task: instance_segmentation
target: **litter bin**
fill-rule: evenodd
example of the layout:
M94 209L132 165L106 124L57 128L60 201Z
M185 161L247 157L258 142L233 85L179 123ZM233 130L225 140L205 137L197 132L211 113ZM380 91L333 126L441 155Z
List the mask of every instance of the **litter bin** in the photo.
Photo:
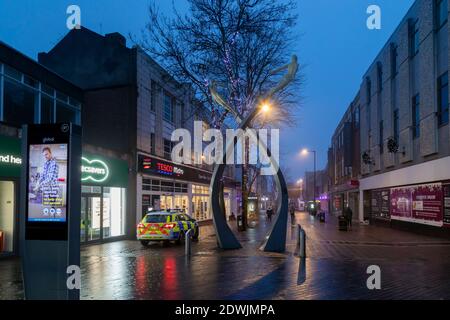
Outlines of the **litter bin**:
M237 222L237 227L238 231L245 231L245 228L243 222L243 217L242 215L238 215L236 220Z
M319 216L320 222L324 223L325 221L325 212L323 211L322 210L319 214Z
M338 220L339 230L342 231L347 231L347 218L345 216L341 215L342 216L339 216Z

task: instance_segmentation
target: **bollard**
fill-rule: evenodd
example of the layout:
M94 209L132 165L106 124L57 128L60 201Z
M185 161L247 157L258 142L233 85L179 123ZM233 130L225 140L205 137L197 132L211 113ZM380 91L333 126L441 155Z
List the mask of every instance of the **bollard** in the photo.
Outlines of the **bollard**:
M304 258L306 257L306 235L305 230L300 226L302 225L298 225L298 237L297 242L299 250L299 257Z
M185 233L185 256L191 256L191 232L194 230L190 229Z

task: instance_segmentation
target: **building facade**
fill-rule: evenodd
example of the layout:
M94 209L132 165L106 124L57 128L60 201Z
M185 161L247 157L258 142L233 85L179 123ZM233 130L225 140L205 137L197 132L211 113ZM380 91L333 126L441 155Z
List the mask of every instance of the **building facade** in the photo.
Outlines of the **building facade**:
M341 214L347 205L351 208L355 216L358 216L359 210L359 189L360 161L360 108L359 95L357 95L346 111L334 133L331 140L331 146L328 151L328 178L329 192L328 196L330 213L337 215Z
M105 135L109 140L105 145L114 150L130 155L130 183L132 191L130 195L130 210L135 213L130 225L129 234L133 236L135 226L150 209L160 209L177 208L185 210L198 220L208 220L213 218L209 206L209 184L211 177L211 167L203 165L181 165L172 162L171 157L172 148L174 144L171 140L172 132L178 128L184 128L192 133L195 120L203 121L203 129L207 129L207 110L196 104L189 85L179 83L174 79L139 47L128 48L124 37L116 32L102 36L85 28L71 30L51 51L39 55L40 62L67 78L85 91L85 109L90 110L86 118L88 135L95 139ZM236 190L231 178L225 181L225 205L227 214L237 210ZM96 117L100 114L106 117L104 123L94 126ZM194 153L193 157L202 157Z
M358 178L359 201L358 216L360 221L369 220L374 223L381 222L389 225L448 233L450 221L450 139L448 73L449 65L449 53L448 0L417 0L410 9L363 77L357 99L348 110L358 108L360 112L359 121L360 151L359 156L360 172L344 173L345 180ZM339 164L342 158L333 146L329 155L336 169L331 173L334 180L339 180L339 168L346 168L344 155L344 166ZM339 134L334 134L333 145L338 138Z
M81 113L83 97L82 90L37 63L6 44L0 41L0 256L7 256L17 254L19 250L19 222L20 216L19 211L21 171L23 160L21 149L21 128L23 124L32 124L66 122L72 122L79 125L81 120Z

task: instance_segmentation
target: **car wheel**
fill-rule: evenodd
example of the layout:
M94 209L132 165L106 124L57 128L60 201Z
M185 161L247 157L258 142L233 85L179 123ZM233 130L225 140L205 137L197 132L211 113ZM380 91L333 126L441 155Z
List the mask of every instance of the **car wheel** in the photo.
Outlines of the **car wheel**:
M176 244L182 244L180 243L184 242L185 238L185 234L184 231L180 231L178 239L176 240Z
M162 246L164 247L168 246L170 242L166 240L165 240L163 241L162 242Z
M194 234L192 236L192 240L194 241L198 241L199 237L199 229L200 228L196 227L194 229Z
M148 247L149 243L149 241L147 240L140 240L141 245L145 247Z

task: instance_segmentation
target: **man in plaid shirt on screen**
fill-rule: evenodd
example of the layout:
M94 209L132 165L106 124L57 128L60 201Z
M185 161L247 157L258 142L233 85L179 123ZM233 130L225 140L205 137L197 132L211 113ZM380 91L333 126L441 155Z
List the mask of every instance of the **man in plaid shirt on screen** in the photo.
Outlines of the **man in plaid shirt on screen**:
M40 189L43 194L43 200L44 204L54 205L55 201L58 196L57 192L58 188L57 179L58 181L59 167L55 159L52 155L52 151L49 147L45 147L42 151L44 157L46 161L43 166L43 169L37 184L35 188L35 192Z

